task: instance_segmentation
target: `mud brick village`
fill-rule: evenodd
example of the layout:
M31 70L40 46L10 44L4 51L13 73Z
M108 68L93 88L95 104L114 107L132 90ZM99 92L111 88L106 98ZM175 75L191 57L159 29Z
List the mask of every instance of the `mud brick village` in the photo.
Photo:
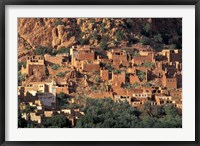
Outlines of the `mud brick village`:
M66 127L75 128L178 128L182 127L182 38L182 19L146 18L76 18L19 18L18 23L18 123L19 127L26 128L62 128Z

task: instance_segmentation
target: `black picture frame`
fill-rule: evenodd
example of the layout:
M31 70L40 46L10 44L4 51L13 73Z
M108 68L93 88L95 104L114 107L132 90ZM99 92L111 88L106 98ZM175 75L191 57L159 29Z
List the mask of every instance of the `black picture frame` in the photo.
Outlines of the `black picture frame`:
M200 0L122 0L124 1L118 0L113 1L111 0L0 0L0 8L1 12L0 19L0 46L1 44L0 51L0 57L1 61L0 66L1 70L0 75L0 96L1 94L0 101L0 144L3 146L28 146L37 145L47 146L60 145L65 146L63 145L72 146L109 146L113 145L117 146L121 145L126 146L143 146L150 145L154 146L158 145L167 146L200 146L200 134L199 136L200 128L199 124L200 122L199 118L200 116L200 107L199 92L198 90L199 86L198 79L199 81L198 73L199 75L200 50L199 52L200 46ZM19 142L13 141L11 142L5 141L5 89L5 56L6 58L5 49L5 9L6 5L195 5L195 69L195 81L196 79L195 88L195 141L137 141L132 141L122 142L111 141L107 142L103 141L91 141L84 142L80 141L56 142L57 141L51 142L44 141L36 142L31 141L25 142Z

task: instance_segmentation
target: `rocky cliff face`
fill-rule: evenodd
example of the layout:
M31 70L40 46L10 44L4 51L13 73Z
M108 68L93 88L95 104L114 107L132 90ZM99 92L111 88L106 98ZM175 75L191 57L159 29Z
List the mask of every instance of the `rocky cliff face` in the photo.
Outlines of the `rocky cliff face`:
M103 42L106 42L108 46L117 46L130 44L135 43L134 40L141 38L143 34L140 32L144 31L148 32L149 37L155 33L165 33L171 35L176 35L181 31L182 21L181 19L155 19L139 18L135 19L125 18L72 18L18 18L18 30L19 42L18 49L21 54L29 52L38 46L42 46L51 47L55 49L59 49L63 47L70 47L77 44L84 45L91 45L96 47L101 46Z

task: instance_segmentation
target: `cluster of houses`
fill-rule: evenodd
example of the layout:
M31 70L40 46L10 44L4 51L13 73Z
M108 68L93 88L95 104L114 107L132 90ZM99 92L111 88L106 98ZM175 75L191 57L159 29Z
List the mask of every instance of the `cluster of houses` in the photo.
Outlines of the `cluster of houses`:
M64 93L70 97L70 103L76 103L76 96L86 96L92 98L111 98L115 101L127 101L132 107L141 108L147 101L154 105L162 105L168 103L172 103L177 108L182 109L182 54L181 50L174 50L164 49L161 51L156 51L149 46L137 45L136 46L127 48L115 48L107 50L103 50L98 48L92 48L89 46L73 46L68 53L58 54L54 56L47 54L43 56L38 55L32 56L28 56L26 62L26 67L22 66L21 73L26 75L26 80L18 88L19 106L22 111L25 108L27 104L36 107L28 116L24 113L23 118L40 123L46 120L45 119L61 113L65 115L72 121L72 125L75 126L77 120L85 114L78 108L58 108L57 100L57 95L60 93Z

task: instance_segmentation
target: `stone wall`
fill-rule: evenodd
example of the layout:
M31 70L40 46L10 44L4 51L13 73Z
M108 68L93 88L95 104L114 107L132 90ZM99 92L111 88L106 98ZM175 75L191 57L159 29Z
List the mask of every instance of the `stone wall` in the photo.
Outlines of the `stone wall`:
M162 82L163 86L169 88L177 88L177 78L176 77L168 78L167 79L166 75L163 75Z
M135 83L140 83L140 81L137 75L135 74L130 74L130 83L134 84Z
M94 72L92 71L99 72L100 70L100 65L99 64L91 63L89 64L84 64L83 67L83 71L90 72Z
M100 70L100 76L102 80L107 81L109 80L109 71L107 70Z

